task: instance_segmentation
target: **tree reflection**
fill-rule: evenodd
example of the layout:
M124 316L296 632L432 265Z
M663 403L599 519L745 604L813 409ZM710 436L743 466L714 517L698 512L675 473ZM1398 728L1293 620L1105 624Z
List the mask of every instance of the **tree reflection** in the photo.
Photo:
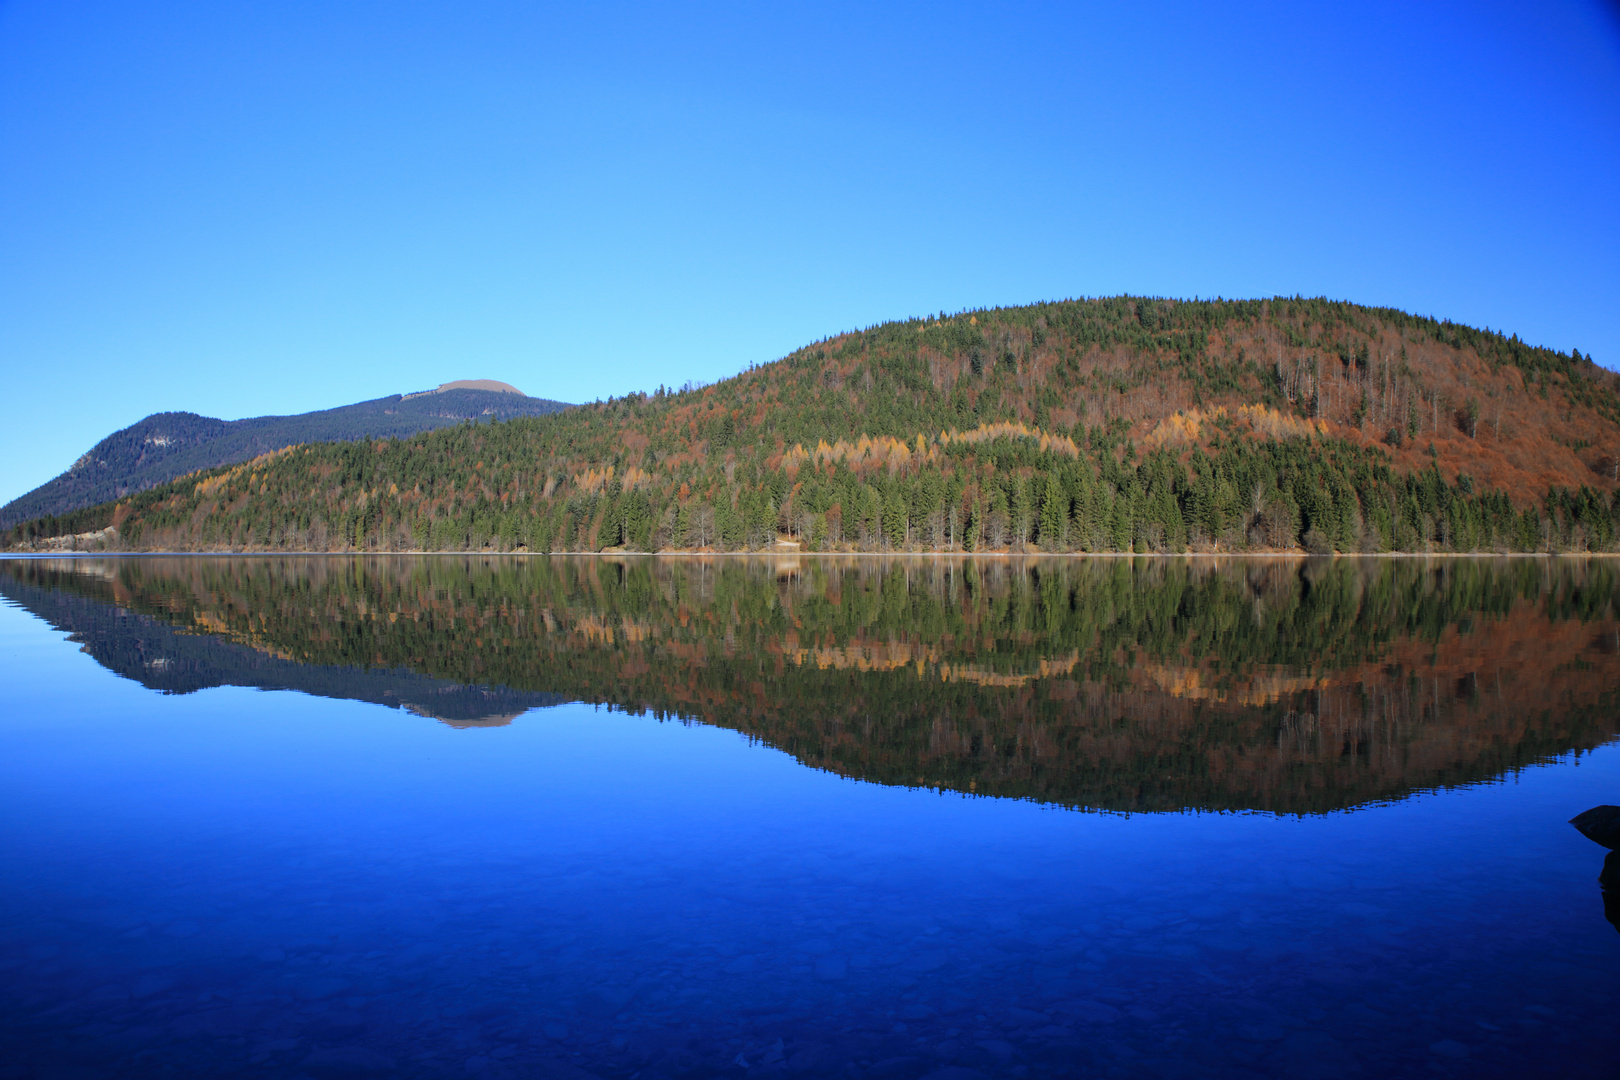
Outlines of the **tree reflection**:
M16 560L0 563L0 591L80 638L101 663L157 689L179 691L223 683L287 688L393 704L462 724L497 721L539 704L578 699L670 719L721 724L791 753L806 764L858 779L1117 811L1236 810L1311 813L1403 797L1416 790L1489 780L1552 756L1595 747L1614 736L1620 654L1613 568L1601 561L1526 559L1441 560L1041 559L382 556Z

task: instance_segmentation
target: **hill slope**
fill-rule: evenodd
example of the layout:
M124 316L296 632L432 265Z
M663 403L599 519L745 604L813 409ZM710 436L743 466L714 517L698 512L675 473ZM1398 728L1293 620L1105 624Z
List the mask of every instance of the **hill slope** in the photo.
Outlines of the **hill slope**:
M225 421L184 412L154 414L101 440L64 473L0 508L0 526L86 507L136 493L194 471L240 462L296 443L404 436L473 419L502 419L549 414L567 407L564 403L527 397L502 382L466 380L419 394L397 395L311 413Z
M115 526L107 542L141 549L484 549L576 550L752 547L787 538L815 549L1153 551L1262 549L1371 550L1608 549L1614 545L1616 472L1620 470L1620 378L1583 357L1397 311L1317 300L1187 302L1120 296L902 321L834 337L710 387L629 395L557 416L366 443L314 445L184 481L90 512L12 530L13 544Z

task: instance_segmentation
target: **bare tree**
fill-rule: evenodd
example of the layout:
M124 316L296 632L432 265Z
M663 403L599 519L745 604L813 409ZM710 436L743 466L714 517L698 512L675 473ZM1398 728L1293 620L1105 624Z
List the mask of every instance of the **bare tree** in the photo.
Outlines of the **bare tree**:
M691 515L691 524L692 536L698 547L707 547L713 542L715 517L713 508L707 502L698 506Z

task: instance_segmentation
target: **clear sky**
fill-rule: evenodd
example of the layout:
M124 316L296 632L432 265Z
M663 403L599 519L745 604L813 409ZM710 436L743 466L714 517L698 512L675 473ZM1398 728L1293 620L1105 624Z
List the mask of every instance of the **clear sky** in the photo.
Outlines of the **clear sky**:
M1485 325L1620 367L1620 8L1599 2L1279 4L584 5L0 0L0 502L48 480L101 437L154 411L187 410L225 418L306 411L467 378L503 379L534 395L576 401L727 375L833 332L927 312L1126 292L1171 296L1327 295Z

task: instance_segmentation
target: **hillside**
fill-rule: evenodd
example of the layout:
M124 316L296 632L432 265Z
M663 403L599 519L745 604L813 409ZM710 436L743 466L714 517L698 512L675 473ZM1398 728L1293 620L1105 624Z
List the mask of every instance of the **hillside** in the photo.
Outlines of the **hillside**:
M833 337L709 387L637 393L547 417L372 441L302 446L65 517L12 528L14 546L55 546L47 538L95 533L71 544L174 550L473 550L736 549L789 541L817 550L1138 551L1229 550L1607 550L1615 544L1615 494L1620 467L1620 378L1580 356L1529 346L1514 338L1388 310L1320 300L1187 301L1118 297L917 318Z
M431 391L387 397L312 413L225 421L184 412L156 413L101 440L63 474L0 508L0 528L41 516L56 515L140 492L191 472L240 462L298 443L404 436L475 419L506 419L547 414L568 407L562 403L526 397L509 385L488 380L461 380Z

